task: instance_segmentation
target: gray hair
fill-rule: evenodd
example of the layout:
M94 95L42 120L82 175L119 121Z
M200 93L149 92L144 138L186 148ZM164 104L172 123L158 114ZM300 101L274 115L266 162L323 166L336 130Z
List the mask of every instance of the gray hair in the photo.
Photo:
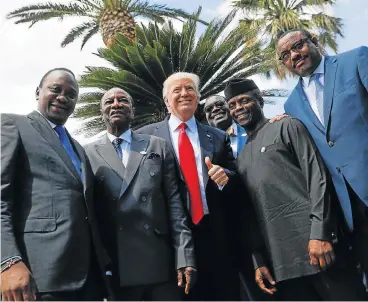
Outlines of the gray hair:
M199 89L200 80L198 76L199 75L197 75L193 73L182 72L178 72L169 76L165 81L163 85L163 99L165 100L167 97L169 88L172 84L175 81L183 79L190 79L194 83L195 89L198 99L199 101L201 94L200 96Z

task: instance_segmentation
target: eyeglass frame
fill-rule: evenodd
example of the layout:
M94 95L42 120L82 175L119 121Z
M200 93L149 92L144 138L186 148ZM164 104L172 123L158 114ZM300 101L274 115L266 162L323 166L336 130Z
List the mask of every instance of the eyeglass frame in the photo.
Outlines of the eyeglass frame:
M294 43L293 44L286 52L286 50L281 53L278 59L284 63L285 63L290 60L291 56L291 51L295 52L299 52L304 46L307 41L311 39L309 38L304 38L299 40ZM286 60L282 59L281 55L283 54L288 54L289 56L290 57ZM300 43L301 43L300 46L301 44L300 48L295 47Z

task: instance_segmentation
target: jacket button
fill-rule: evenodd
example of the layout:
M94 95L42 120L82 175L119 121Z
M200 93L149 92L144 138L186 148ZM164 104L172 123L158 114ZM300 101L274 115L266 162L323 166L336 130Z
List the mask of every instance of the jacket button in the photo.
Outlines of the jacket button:
M86 215L85 220L88 220L88 216L87 217Z
M101 176L100 179L101 182L105 180L105 177L103 176Z
M144 226L144 229L148 230L149 229L149 225L148 224L144 224L143 228Z
M328 144L331 148L332 147L334 146L334 142L333 141L329 141Z
M336 167L336 171L339 173L341 173L341 169L338 167Z
M154 172L150 172L150 176L152 177L156 174Z
M114 201L115 201L118 199L116 198L111 199Z
M123 228L120 224L119 230L122 231L123 229Z
M146 201L147 200L145 196L143 196L142 199L142 201Z

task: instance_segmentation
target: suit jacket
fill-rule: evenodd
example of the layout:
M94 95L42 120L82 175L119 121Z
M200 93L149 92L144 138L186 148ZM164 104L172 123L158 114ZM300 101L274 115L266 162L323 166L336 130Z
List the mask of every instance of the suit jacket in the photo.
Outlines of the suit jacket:
M205 157L209 157L213 164L219 165L225 169L228 176L232 179L235 174L235 162L232 151L229 138L224 131L207 125L202 124L197 122L197 126L200 144L202 160L203 162L202 166L204 182L203 181L206 192L206 197L210 214L221 217L220 212L222 210L224 203L221 199L223 195L214 182L209 178L207 165L204 162ZM160 137L164 139L168 142L173 154L175 154L177 176L180 181L180 191L183 198L188 215L190 216L190 212L188 208L189 202L189 195L183 175L181 171L178 158L177 158L172 144L168 121L168 117L164 121L145 126L137 130L138 133L144 133ZM227 184L224 189L225 193L227 189Z
M71 142L81 162L82 174L82 180L79 176L72 162L52 127L42 115L35 111L26 116L11 114L1 114L1 257L2 261L12 256L19 255L23 258L23 262L28 266L35 280L39 292L59 291L80 289L85 282L90 265L91 247L94 242L100 266L104 267L108 261L103 253L95 223L93 205L93 177L90 165L81 146L69 136Z
M285 104L285 112L301 120L311 134L330 172L344 214L349 227L353 228L351 207L346 181L364 203L368 206L368 188L367 184L368 174L368 47L362 47L334 56L326 56L325 61L324 107L325 128L320 122L311 108L300 81L292 92Z
M123 165L107 135L101 139L86 146L85 149L90 160L95 177L96 201L96 206L98 210L98 217L104 243L113 262L113 275L120 275L120 286L133 286L165 282L174 275L176 269L188 266L195 266L193 243L185 212L184 212L175 171L175 162L168 144L162 139L155 137L132 132L132 139L127 168Z

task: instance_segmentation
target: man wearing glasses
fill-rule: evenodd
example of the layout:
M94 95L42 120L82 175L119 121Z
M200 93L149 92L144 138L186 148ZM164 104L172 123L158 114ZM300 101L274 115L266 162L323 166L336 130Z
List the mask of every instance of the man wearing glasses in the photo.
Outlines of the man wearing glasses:
M312 36L308 31L295 29L284 33L279 37L278 46L278 53L283 64L293 74L300 76L299 82L285 103L285 112L302 121L313 138L330 172L339 201L345 218L346 234L356 258L366 276L368 271L368 121L368 48L363 46L335 56L323 56L320 51L317 38Z

